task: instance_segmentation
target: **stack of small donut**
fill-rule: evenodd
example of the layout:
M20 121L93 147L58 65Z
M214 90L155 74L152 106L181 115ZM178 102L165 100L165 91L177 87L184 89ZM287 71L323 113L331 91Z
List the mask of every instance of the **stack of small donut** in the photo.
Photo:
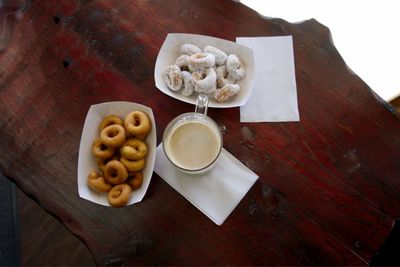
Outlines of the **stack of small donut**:
M94 140L92 147L92 151L96 159L97 164L100 171L92 170L88 176L88 184L90 188L99 192L108 192L108 203L114 207L122 207L127 204L131 195L132 191L139 188L143 181L143 175L142 171L146 164L147 146L144 141L151 128L151 123L150 119L146 113L141 111L133 111L123 119L116 115L110 115L105 117L99 126L99 137Z
M174 64L167 66L164 72L164 80L171 91L179 92L185 96L189 96L195 93L203 93L208 95L219 102L225 102L231 99L239 92L240 88L237 82L245 77L246 72L242 62L237 55L233 54L227 55L224 51L212 46L206 46L203 51L195 45L186 43L181 46L180 51L180 55L176 60Z

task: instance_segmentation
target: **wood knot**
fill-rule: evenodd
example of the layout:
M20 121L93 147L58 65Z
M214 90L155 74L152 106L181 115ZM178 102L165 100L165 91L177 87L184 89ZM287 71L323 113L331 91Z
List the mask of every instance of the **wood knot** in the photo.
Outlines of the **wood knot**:
M54 16L53 19L53 20L55 24L60 24L58 23L62 20L57 16Z
M69 67L70 66L70 62L67 60L63 60L62 62L62 66L63 65L65 69Z

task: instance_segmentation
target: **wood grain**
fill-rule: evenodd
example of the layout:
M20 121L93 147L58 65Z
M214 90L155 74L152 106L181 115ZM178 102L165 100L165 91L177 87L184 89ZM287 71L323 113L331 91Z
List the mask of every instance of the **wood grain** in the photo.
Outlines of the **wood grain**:
M329 30L314 20L292 25L281 19L266 19L241 4L230 1L84 1L34 1L17 26L12 44L0 57L0 143L1 151L0 170L49 212L55 216L90 248L98 265L366 265L383 242L400 210L400 148L400 127L398 116L355 74L350 71L332 43ZM293 35L298 99L301 120L297 123L239 123L239 108L210 110L209 115L226 128L224 135L224 147L259 175L259 179L222 226L218 227L155 174L145 198L139 204L120 209L103 207L78 198L76 177L79 143L86 112L92 104L117 100L137 102L152 107L156 119L158 143L167 123L177 115L193 108L188 104L179 102L163 94L155 87L153 76L155 59L168 32L182 32L209 35L234 41L237 36L266 36Z
M60 222L50 215L21 191L17 190L18 209L19 217L20 249L21 253L20 262L20 266L96 266L92 255L81 241L70 233Z

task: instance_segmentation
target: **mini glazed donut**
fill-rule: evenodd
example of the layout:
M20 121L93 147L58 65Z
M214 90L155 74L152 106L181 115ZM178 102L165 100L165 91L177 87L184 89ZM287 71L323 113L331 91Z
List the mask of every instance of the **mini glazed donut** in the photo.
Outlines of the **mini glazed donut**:
M181 69L176 65L170 65L169 67L168 65L164 72L164 80L168 87L169 88L174 91L179 91L182 85L182 78Z
M181 46L180 51L181 55L185 54L190 55L202 52L200 48L195 45L187 43Z
M124 183L128 176L127 168L126 170L125 166L120 161L116 160L111 160L105 165L104 172L104 176L107 182L114 185Z
M120 161L125 167L129 172L134 172L139 171L143 169L145 165L145 158L144 158L137 160L130 160L122 156L121 155Z
M108 193L108 201L111 206L116 207L121 207L125 206L128 202L132 192L131 188L128 184L124 183L114 186Z
M243 78L246 74L244 67L240 60L238 56L234 54L230 54L227 59L226 64L229 75L233 78L237 80L239 80Z
M137 171L139 172L134 172L128 173L128 179L127 183L131 186L132 190L138 189L142 184L143 182L143 175L142 171Z
M207 53L198 53L191 55L188 59L188 66L190 71L202 71L208 68L210 68L214 66L215 64L215 58L213 54Z
M183 83L183 90L181 90L181 94L185 96L189 96L193 94L194 88L194 86L192 80L192 75L191 73L186 71L182 71Z
M150 132L151 128L151 124L150 120L148 116L145 112L139 111L135 111L130 113L125 117L124 124L125 128L127 132L135 136L139 136L148 134Z
M106 183L105 179L99 173L95 171L91 171L88 176L88 186L93 189L100 192L109 192L112 187L110 184Z
M108 126L101 131L100 134L100 138L103 143L108 146L113 147L118 147L122 145L125 141L126 137L126 133L124 127L120 125L116 124L115 124Z
M192 75L192 82L194 86L194 91L198 93L204 93L208 94L213 93L213 92L216 88L216 73L214 69L212 68L208 68L210 69L206 69L206 71L202 72L194 72Z
M102 158L97 158L96 161L98 167L103 173L105 168L105 167L108 162L112 160L118 160L120 156L119 157L118 153L115 153L111 158L101 159Z
M204 48L204 52L207 53L213 54L215 58L215 64L218 65L223 65L226 63L227 57L228 57L226 53L219 49L215 47L211 46L208 46Z
M99 127L99 131L101 132L101 130L102 130L108 126L115 124L121 125L121 126L123 125L123 121L119 116L115 115L108 115L110 116L106 116L102 121Z
M114 155L115 149L114 147L109 146L102 142L102 141L100 138L96 138L93 143L92 148L92 152L95 156L96 157L100 159L105 159L110 158Z
M229 76L228 73L226 66L227 65L221 65L216 68L217 83L217 87L220 88L221 88L228 84L233 84L237 81L236 80Z
M144 158L147 154L147 147L145 143L140 140L136 138L127 139L120 149L121 156L122 156L130 160L138 160Z
M224 102L230 99L239 92L240 88L241 87L237 84L227 84L229 85L225 85L223 88L215 90L214 95L215 100L219 102Z
M176 65L182 70L188 70L188 60L189 56L190 55L184 54L180 56L176 59L175 64Z

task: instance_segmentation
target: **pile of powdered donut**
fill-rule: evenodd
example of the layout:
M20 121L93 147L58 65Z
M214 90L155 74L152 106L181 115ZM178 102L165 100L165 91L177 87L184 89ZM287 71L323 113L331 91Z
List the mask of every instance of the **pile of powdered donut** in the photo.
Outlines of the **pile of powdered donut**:
M176 60L174 64L167 66L164 72L164 80L168 88L185 96L190 96L195 93L202 93L207 95L218 102L225 102L233 98L240 91L240 86L237 82L245 77L246 73L245 69L241 60L236 54L227 54L223 51L213 46L206 46L203 51L198 47L192 44L187 43L180 46L180 55Z
M141 187L143 180L143 170L146 164L146 157L148 150L145 140L148 134L151 130L151 121L149 117L145 112L139 111L133 111L124 118L114 115L109 115L104 118L99 126L99 136L94 141L92 147L92 152L95 158L99 170L92 170L88 175L88 186L95 191L107 193L107 198L110 205L114 207L122 207L126 205L131 197L132 191Z

